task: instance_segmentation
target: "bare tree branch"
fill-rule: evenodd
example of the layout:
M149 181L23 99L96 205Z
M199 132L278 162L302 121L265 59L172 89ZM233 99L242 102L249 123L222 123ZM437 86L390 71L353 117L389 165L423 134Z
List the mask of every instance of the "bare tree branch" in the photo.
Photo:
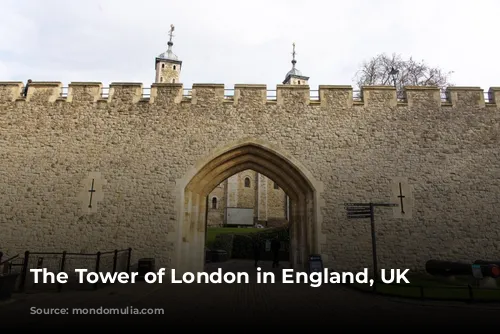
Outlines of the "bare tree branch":
M364 61L354 77L354 79L359 89L363 86L378 85L393 85L393 78L390 74L392 68L399 70L396 80L396 86L398 90L402 90L404 86L436 86L443 90L447 87L452 85L449 81L449 77L454 72L445 72L439 68L432 68L423 61L416 61L411 57L407 60L402 59L401 55L395 54L389 56L385 54L379 54L368 61Z

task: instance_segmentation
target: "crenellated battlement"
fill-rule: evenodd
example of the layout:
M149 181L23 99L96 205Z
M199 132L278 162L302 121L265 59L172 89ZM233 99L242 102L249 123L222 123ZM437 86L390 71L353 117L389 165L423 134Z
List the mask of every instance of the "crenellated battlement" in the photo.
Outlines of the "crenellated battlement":
M136 258L153 257L170 267L185 258L182 252L193 245L202 251L192 256L202 265L206 206L212 188L232 175L250 168L276 182L275 186L265 178L252 179L249 194L258 189L258 220L271 215L270 208L280 190L289 194L287 215L304 226L301 237L317 244L313 250L331 259L340 254L342 270L368 267L371 254L370 236L362 225L346 222L344 202L366 202L405 203L400 207L380 211L380 240L381 268L422 268L430 250L440 257L454 256L465 261L492 257L499 252L495 238L485 239L484 235L496 235L500 210L498 199L500 159L500 88L490 88L486 94L480 87L450 87L444 94L436 87L405 87L401 93L391 86L368 86L357 92L352 86L322 85L316 90L297 84L275 86L240 84L230 87L220 84L194 84L190 89L179 83L155 83L149 87L133 82L112 83L106 88L99 82L32 82L25 97L23 82L0 82L0 152L2 159L0 202L0 225L10 232L1 241L10 255L32 249L49 252L55 248L89 252L93 249L133 247ZM225 191L216 195L221 209L229 205ZM95 190L102 196L97 205L90 208Z
M444 106L500 106L500 87L492 87L486 92L479 87L449 87L445 92L441 92L437 87L406 86L403 92L397 92L393 86L365 86L359 91L353 90L352 86L342 86L320 85L318 90L312 90L306 85L277 85L275 90L269 90L266 85L251 84L238 84L229 90L222 84L195 84L190 88L184 88L183 84L175 83L156 83L149 87L145 87L140 83L113 83L108 87L104 87L98 82L72 82L66 87L60 82L33 82L28 89L27 96L23 96L24 86L23 82L0 82L0 103L19 101L42 103L46 102L51 103L58 101L70 103L108 103L112 105L121 104L149 103L153 104L186 103L196 104L203 103L229 103L237 105L242 103L273 104L281 105L292 103L326 106L330 105L345 108L355 105L364 106L380 106L395 107L399 105L417 106L422 104L435 107Z

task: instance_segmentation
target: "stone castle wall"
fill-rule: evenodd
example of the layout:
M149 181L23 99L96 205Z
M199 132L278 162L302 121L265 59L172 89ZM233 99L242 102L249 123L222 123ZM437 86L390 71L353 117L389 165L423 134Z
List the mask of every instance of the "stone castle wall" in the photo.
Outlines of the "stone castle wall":
M140 257L155 257L159 266L171 266L176 235L176 222L180 208L175 193L177 182L196 164L211 152L244 138L254 138L277 147L281 154L295 158L323 185L320 204L322 241L321 248L327 266L352 270L372 265L369 222L362 220L347 220L343 203L365 201L392 202L391 180L395 177L406 178L413 194L412 219L399 219L391 209L377 209L378 254L381 267L421 268L429 258L468 260L497 258L500 248L497 240L500 211L500 88L491 89L492 103L485 103L482 90L472 87L450 87L448 102L441 101L438 89L406 87L406 101L398 101L393 87L365 87L362 101L353 101L352 88L344 86L319 86L319 101L310 101L309 86L278 86L276 101L266 100L266 87L261 85L236 85L234 98L224 98L224 85L193 85L191 99L183 99L182 84L155 84L148 99L142 98L142 85L129 83L111 85L109 97L102 99L100 83L75 83L70 85L68 97L60 98L61 83L33 83L26 98L20 98L22 84L0 82L0 155L3 163L0 172L0 248L7 254L35 251L93 252L133 247L134 260ZM100 172L106 183L102 185L104 196L92 214L83 210L79 193L85 190L81 183L92 172Z

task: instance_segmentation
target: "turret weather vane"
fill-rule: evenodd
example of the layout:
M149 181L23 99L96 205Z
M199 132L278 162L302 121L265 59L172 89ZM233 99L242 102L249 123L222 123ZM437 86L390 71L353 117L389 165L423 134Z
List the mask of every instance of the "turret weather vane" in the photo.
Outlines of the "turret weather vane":
M172 42L172 38L174 37L173 32L175 28L173 24L170 25L170 30L168 34L170 38L170 42Z

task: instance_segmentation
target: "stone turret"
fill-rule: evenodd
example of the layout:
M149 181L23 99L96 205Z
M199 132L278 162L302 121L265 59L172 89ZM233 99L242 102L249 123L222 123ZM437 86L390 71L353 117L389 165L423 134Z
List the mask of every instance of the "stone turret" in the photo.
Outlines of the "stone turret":
M173 54L172 48L173 44L172 39L173 37L174 25L171 25L171 28L169 32L169 39L167 51L159 55L155 60L156 75L155 79L155 83L179 83L182 63L174 53Z
M295 43L293 43L293 50L292 55L293 57L291 62L292 64L292 68L287 74L284 81L283 80L283 84L298 85L308 85L308 83L309 77L305 76L303 76L301 72L296 68L296 64L297 62L295 58L296 54L295 49Z

